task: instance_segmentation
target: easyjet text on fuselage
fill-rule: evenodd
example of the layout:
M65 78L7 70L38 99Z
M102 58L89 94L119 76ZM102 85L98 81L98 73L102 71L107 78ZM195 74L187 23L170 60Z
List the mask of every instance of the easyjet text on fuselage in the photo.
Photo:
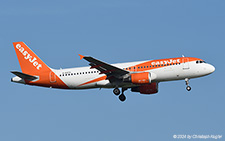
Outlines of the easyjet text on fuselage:
M155 61L151 62L151 65L157 65L170 64L181 63L180 59L167 59L169 60Z

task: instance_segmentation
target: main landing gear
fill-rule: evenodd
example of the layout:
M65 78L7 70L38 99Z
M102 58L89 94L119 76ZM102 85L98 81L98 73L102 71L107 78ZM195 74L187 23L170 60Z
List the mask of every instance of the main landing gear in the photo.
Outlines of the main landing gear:
M187 86L186 89L188 91L192 90L191 89L191 87L189 85L189 79L187 78L185 78L186 86Z
M120 101L124 102L126 99L126 95L125 97L124 92L128 89L126 88L122 88L122 92L120 95L120 92L119 88L115 88L113 91L113 92L117 97L119 94L119 97Z
M117 97L120 93L120 90L117 88L116 87L113 91L113 92Z

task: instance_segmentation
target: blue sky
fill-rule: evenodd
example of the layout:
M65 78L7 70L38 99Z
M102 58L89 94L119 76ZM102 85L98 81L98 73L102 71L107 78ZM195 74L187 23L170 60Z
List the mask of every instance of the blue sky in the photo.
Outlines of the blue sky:
M121 0L107 1L99 0L93 1L89 0L77 1L69 0L61 1L5 0L0 3L0 12L1 70L0 119L0 140L9 141L21 140L28 141L52 140L57 141L65 140L70 141L77 140L81 141L100 140L106 141L125 140L133 141L166 140L173 140L173 134L217 134L225 136L225 97L224 92L225 68L224 64L225 28L225 2L221 0L214 1L206 0L190 0L186 1L176 0L169 1L129 0ZM196 57L203 59L216 67L216 71L211 75L201 78L191 80L192 92L186 92L184 81L167 82L159 84L160 92L156 95L143 95L126 91L127 101L122 103L112 93L112 89L72 90L60 90L28 86L11 83L10 79L14 76L9 71L14 70L21 70L12 44L15 41L24 41L46 63L53 68L66 68L84 66L89 64L83 60L79 60L78 53L92 56L109 63L113 63L175 57L185 56Z

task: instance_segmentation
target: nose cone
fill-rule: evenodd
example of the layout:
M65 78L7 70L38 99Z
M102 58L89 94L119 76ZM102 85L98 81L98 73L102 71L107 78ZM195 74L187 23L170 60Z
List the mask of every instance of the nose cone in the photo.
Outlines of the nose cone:
M207 69L208 70L210 74L214 72L215 71L215 67L213 65L209 65Z

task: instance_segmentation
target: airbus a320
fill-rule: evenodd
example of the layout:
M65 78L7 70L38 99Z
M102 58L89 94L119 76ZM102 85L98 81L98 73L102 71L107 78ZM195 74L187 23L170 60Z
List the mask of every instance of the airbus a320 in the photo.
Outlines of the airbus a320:
M215 71L215 67L212 65L207 63L201 59L192 57L183 57L163 59L142 61L124 63L110 64L107 63L94 58L93 57L80 55L80 59L84 59L89 62L89 67L83 67L63 69L53 69L46 65L24 42L13 42L14 48L17 55L22 72L16 71L10 71L14 74L17 75L10 80L13 82L20 83L30 85L46 87L52 88L67 89L75 89L108 88L113 88L113 93L118 96L121 101L125 101L126 99L124 92L129 89L133 92L137 92L141 94L154 94L158 93L158 86L159 82L180 80L184 80L186 83L186 88L189 92L191 89L189 82L190 79L196 78L208 75Z

